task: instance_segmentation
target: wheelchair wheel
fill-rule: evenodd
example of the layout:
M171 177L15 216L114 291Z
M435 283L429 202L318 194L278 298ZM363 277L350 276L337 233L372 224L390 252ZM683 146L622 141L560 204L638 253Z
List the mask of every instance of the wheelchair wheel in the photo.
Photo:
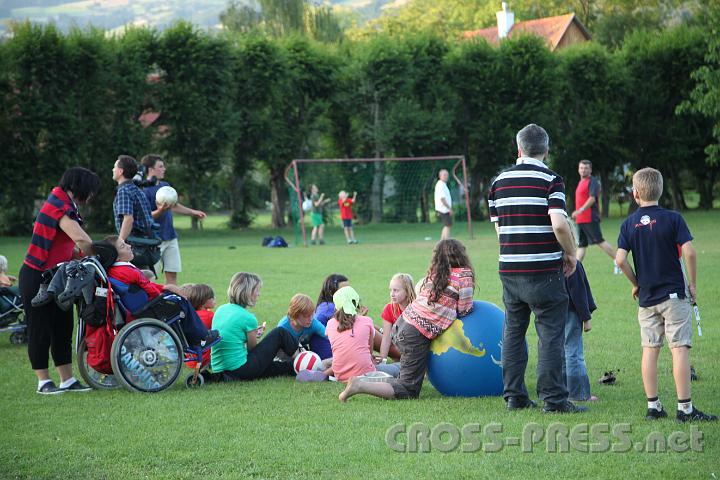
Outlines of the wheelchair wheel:
M79 346L77 354L77 363L78 369L82 377L88 385L95 389L106 390L114 389L120 387L114 375L101 373L93 369L87 363L87 346L85 341L83 338Z
M205 382L202 372L197 375L197 381L193 383L193 379L194 375L190 374L186 377L185 382L186 388L192 389L193 388L199 388L203 386Z
M118 381L129 390L149 393L156 392L166 389L174 383L180 374L183 364L183 351L180 340L172 328L160 320L147 318L141 318L129 323L122 328L113 342L111 353L111 360L113 371Z

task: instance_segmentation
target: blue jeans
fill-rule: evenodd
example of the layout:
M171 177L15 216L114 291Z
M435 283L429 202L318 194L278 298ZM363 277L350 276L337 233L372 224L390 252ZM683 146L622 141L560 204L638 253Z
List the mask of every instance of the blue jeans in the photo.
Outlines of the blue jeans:
M564 335L568 304L568 300L563 273L559 269L555 272L523 275L499 274L503 287L503 299L506 310L506 315L503 330L502 362L503 368L504 398L529 398L524 379L528 358L528 352L526 346L526 333L529 326L531 311L535 316L535 327L538 337L537 389L538 397L549 405L563 405L567 400L568 394L562 374Z
M563 373L568 391L569 399L576 401L585 401L590 399L590 384L587 372L583 349L583 325L574 310L568 309L567 318L565 325L565 339L564 348L565 360L563 364Z

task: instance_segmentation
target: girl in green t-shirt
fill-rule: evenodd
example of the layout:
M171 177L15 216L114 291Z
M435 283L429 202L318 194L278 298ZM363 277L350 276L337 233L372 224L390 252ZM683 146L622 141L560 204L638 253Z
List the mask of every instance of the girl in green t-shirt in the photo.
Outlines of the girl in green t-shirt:
M229 303L218 308L213 319L213 328L219 331L222 339L219 343L212 347L211 367L214 374L222 374L225 380L249 380L284 375L295 375L290 361L273 361L279 351L283 351L291 359L299 346L288 330L277 328L271 330L262 341L258 342L265 329L265 323L259 326L257 318L247 309L256 305L262 285L260 277L253 273L239 272L232 277L228 290Z

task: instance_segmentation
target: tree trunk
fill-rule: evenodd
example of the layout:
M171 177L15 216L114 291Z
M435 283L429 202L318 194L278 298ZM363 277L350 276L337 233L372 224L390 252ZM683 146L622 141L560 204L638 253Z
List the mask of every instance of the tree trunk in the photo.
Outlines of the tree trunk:
M610 182L608 174L604 170L600 174L600 179L602 188L601 193L601 208L602 212L601 214L602 218L609 218L610 200L611 196L609 190ZM575 209L579 208L575 205Z
M285 218L285 206L288 196L286 185L284 178L284 169L281 167L272 167L270 174L271 202L272 202L272 228L281 228L287 225Z
M423 189L421 192L420 196L421 218L421 222L426 223L430 223L429 202L428 193Z
M699 209L708 210L713 208L714 195L713 188L716 180L717 172L713 169L709 169L701 175L696 175L699 193Z
M371 191L371 222L378 223L382 222L383 216L383 194L384 186L385 166L385 162L374 162L374 170ZM379 135L380 129L380 107L377 90L374 94L374 99L372 107L374 120L373 125L375 158L381 158L383 155L383 150L381 144Z
M681 182L676 168L674 163L672 161L668 162L671 182L671 192L673 204L673 209L677 211L683 211L687 209L687 207L682 190Z
M385 166L385 162L374 162L374 170L371 193L371 221L374 223L378 223L382 222L383 216L383 194L384 186Z

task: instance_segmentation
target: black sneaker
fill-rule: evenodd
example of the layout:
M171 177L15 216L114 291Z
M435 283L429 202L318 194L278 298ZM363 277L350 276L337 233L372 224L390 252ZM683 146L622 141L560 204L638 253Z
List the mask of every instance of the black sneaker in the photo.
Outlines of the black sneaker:
M585 412L589 409L584 406L578 406L569 401L567 401L561 404L551 404L545 403L543 410L544 413L580 413Z
M678 422L699 421L717 421L718 417L715 415L706 414L702 412L693 406L692 412L688 414L685 413L681 410L677 410L676 414L676 418Z
M616 376L613 370L606 372L605 371L603 375L598 381L599 384L610 385L614 385L616 381Z
M60 388L61 391L66 392L87 392L92 390L92 388L88 386L84 385L79 381L76 380L76 381L69 386L64 388Z
M48 395L52 395L61 394L65 392L65 390L59 388L54 384L55 383L51 381L46 383L41 387L37 391L38 394Z
M507 409L510 411L532 408L536 408L537 406L536 402L528 398L524 397L509 397L507 401Z
M698 376L695 369L694 370L694 366L691 365L690 368L690 375L691 381L698 381Z
M649 421L657 420L662 418L666 418L668 415L666 411L662 408L658 410L654 408L648 408L647 411L645 419Z

